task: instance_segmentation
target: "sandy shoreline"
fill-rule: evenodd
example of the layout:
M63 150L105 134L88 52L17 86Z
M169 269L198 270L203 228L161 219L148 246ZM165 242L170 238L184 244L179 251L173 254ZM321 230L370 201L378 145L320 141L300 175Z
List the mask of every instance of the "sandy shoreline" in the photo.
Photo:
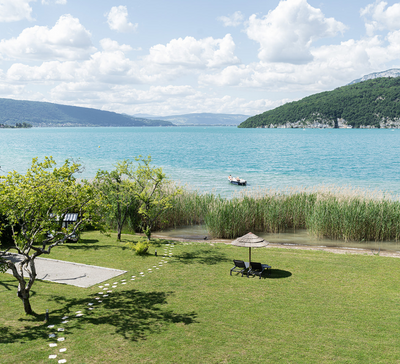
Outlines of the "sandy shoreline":
M371 249L359 248L332 247L322 246L301 245L293 244L288 244L270 243L266 248L270 248L275 247L287 249L307 250L324 251L333 253L338 254L356 254L367 255L371 256L376 255L387 257L400 258L400 251L391 251ZM198 240L194 239L174 238L167 236L155 234L152 234L152 237L157 238L175 241L183 242L187 242L214 243L222 243L229 244L234 240L224 239Z

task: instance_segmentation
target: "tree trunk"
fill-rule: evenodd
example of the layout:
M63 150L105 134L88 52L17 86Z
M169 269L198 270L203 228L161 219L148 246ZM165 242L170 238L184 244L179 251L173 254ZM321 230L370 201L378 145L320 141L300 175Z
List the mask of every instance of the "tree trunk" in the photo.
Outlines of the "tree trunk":
M29 291L26 291L25 288L20 286L18 292L18 297L22 300L24 307L25 313L28 315L33 315L34 313L30 304L29 298L30 296Z

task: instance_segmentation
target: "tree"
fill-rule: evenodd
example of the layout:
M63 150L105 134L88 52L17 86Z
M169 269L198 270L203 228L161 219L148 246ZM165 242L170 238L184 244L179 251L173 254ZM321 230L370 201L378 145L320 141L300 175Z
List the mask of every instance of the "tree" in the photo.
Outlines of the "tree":
M131 209L135 202L134 192L134 184L132 180L134 173L131 161L126 160L117 163L114 170L110 172L102 170L98 170L94 184L103 194L108 205L107 214L110 218L116 222L117 226L117 239L121 241L122 228L126 221Z
M51 158L46 157L43 162L38 162L37 158L33 159L31 166L24 175L14 171L2 177L0 185L0 213L4 214L12 231L13 244L9 247L0 251L0 268L9 268L18 282L18 297L22 300L26 314L34 314L30 302L30 291L36 278L35 258L44 254L50 254L52 248L62 244L75 235L86 224L97 226L101 212L102 201L98 191L85 180L78 182L74 176L75 173L80 172L80 165L68 160L59 168L55 168L56 162ZM23 257L20 264L15 264L7 259L7 252L14 250ZM67 227L62 224L67 213L77 213L77 221Z
M135 182L134 195L139 205L138 213L141 217L141 229L149 241L151 237L151 232L157 219L168 209L172 206L172 199L183 191L179 188L173 190L169 188L170 183L166 176L162 171L161 167L156 168L151 166L151 157L144 158L140 156L134 159L139 163L133 176Z

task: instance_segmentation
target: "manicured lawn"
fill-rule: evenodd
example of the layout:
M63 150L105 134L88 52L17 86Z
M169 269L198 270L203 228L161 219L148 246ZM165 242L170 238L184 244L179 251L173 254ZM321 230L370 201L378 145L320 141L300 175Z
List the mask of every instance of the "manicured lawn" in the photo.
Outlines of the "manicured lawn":
M60 359L66 359L68 363L179 363L324 363L336 361L342 363L400 363L400 259L358 255L343 255L317 251L306 251L272 248L253 250L252 256L255 260L272 265L272 275L263 279L228 275L234 259L247 259L247 249L220 244L196 243L175 243L173 248L164 241L151 248L151 255L144 257L136 256L121 243L115 242L115 236L106 237L95 232L84 234L82 243L67 244L52 251L51 258L127 270L125 275L88 289L47 282L36 281L31 302L39 317L28 317L24 315L21 302L16 296L16 282L10 274L0 275L0 363L55 363ZM50 349L48 334L57 332L57 328L65 328L55 337L65 337L65 341ZM113 291L99 303L95 299L104 288ZM43 322L45 309L50 311L50 323ZM171 258L160 257L165 253L174 252ZM69 315L67 323L61 324L63 315ZM57 359L48 359L50 354L58 354ZM82 311L83 317L76 317L76 311ZM66 353L59 353L59 348L67 348ZM48 328L49 323L56 326L52 329ZM131 275L138 277L131 282ZM154 256L154 248L160 256Z

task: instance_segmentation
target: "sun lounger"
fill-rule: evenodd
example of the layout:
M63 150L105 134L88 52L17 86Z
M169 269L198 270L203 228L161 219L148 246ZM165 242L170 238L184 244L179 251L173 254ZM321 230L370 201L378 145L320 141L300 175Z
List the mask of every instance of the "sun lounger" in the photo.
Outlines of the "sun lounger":
M247 269L248 269L249 265L248 263L240 260L233 260L233 261L235 265L234 267L230 269L230 274L231 276L233 271L234 272L241 273L243 278L243 275Z
M247 273L247 277L249 277L249 275L258 275L261 280L261 276L265 270L270 274L270 272L271 266L267 265L268 264L263 264L256 262L251 262L250 264L250 268Z

